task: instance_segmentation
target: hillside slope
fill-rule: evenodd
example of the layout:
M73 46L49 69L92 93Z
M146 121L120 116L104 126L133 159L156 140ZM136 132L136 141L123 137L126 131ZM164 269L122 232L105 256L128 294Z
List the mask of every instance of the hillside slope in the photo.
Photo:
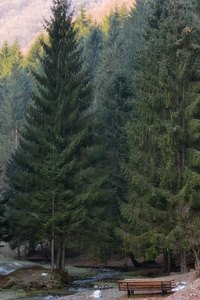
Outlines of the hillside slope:
M128 9L134 5L135 4L135 0L110 0L100 7L88 10L88 12L92 17L92 19L98 23L100 23L105 14L107 14L109 13L111 9L113 9L121 7L123 3L126 5L127 9Z
M0 48L6 39L10 45L16 39L18 39L20 43L22 49L27 47L31 41L33 41L40 30L42 29L43 19L44 18L48 20L50 15L50 7L52 4L52 0L1 0L0 3ZM81 4L85 2L86 4L86 9L92 9L100 7L110 0L86 0L88 1L80 0L71 0L71 9L75 9L75 16L79 9Z
M4 41L7 40L9 44L13 43L17 38L23 51L27 49L29 45L35 38L42 28L43 18L48 20L50 16L50 7L52 4L52 0L11 0L13 1L5 0L1 0L0 3L0 47L2 46ZM134 0L71 0L71 9L74 9L75 13L73 14L76 16L81 4L86 4L86 9L90 14L95 21L100 22L105 13L109 12L111 8L120 7L124 1L128 8L133 5Z

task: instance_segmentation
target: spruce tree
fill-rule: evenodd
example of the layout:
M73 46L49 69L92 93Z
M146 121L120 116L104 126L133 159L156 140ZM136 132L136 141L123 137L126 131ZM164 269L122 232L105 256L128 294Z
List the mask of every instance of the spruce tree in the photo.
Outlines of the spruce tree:
M20 169L18 175L12 172L7 173L11 186L15 181L18 186L14 199L19 193L26 203L28 218L33 220L34 224L40 224L40 230L41 238L51 239L52 245L52 272L54 268L54 244L57 250L57 256L56 269L61 273L65 272L65 256L66 238L70 238L73 233L81 234L89 217L89 200L87 195L92 194L95 176L95 171L92 167L97 156L95 149L92 145L92 131L91 90L85 78L85 74L81 72L80 54L77 50L76 33L73 28L72 15L67 13L70 6L67 0L53 0L52 15L50 22L46 21L45 25L49 38L49 43L41 42L45 53L40 59L43 70L42 74L32 71L38 90L32 93L33 104L28 111L26 117L26 124L21 132L20 145L10 164L14 161ZM19 208L23 208L21 201L17 196Z
M45 39L44 33L42 31L36 38L34 42L31 46L28 52L24 58L24 67L29 69L28 70L31 72L31 70L37 68L38 64L39 66L40 60L39 62L39 57L42 56L43 50L42 46L40 42L41 39ZM45 38L48 39L48 36Z
M199 84L200 78L198 73L199 55L200 44L199 33L199 23L195 7L189 2L184 3L180 2L179 7L183 7L182 14L187 22L182 30L176 43L177 47L176 58L173 63L173 66L176 66L176 74L171 67L171 73L177 84L173 87L176 92L176 100L173 111L171 115L171 127L168 131L171 143L169 145L173 152L174 167L173 172L176 170L176 186L170 185L173 186L173 204L175 208L174 215L174 224L173 229L168 236L168 241L172 249L181 256L181 269L186 272L187 268L186 253L192 250L195 257L195 263L198 277L200 273L200 259L198 254L199 242L198 238L200 206L199 207L200 200L198 195L199 187L199 170L198 165L199 149L198 145L199 101ZM166 176L164 179L167 183Z
M108 31L110 21L112 17L113 13L113 10L112 9L110 10L108 16L106 13L104 16L101 23L101 29L106 36Z
M84 40L84 43L82 55L83 59L83 68L87 70L88 70L91 84L92 83L94 83L95 74L98 66L100 62L100 56L101 52L103 49L103 44L104 36L99 26L98 25L90 27L90 30L86 36Z
M23 59L18 40L15 40L13 44L11 45L9 45L7 41L5 41L1 49L0 54L0 69L1 73L0 78L5 77L3 76L11 75L12 71L13 64L22 64L22 59Z
M126 157L126 140L123 129L128 118L129 106L129 102L131 94L131 85L129 73L127 72L123 48L124 40L122 25L118 11L117 9L112 15L109 26L108 34L103 44L104 48L101 53L100 58L100 62L96 70L94 98L94 105L97 118L101 124L99 131L99 135L103 138L103 142L105 146L104 156L101 161L102 165L107 166L109 177L107 183L107 189L112 191L108 200L112 208L113 214L112 219L109 220L115 224L119 221L118 201L125 196L126 184L120 169L120 161Z
M1 64L2 68L2 76L0 80L0 116L2 121L1 126L2 131L1 152L1 160L4 165L7 158L8 158L11 152L18 142L18 131L22 126L26 107L29 103L30 99L29 92L29 85L28 76L22 65L23 63L22 55L17 41L10 46L6 44L2 47L2 59Z
M4 76L5 74L9 73L9 59L10 55L9 50L9 46L7 41L5 41L1 49L0 54L0 75L1 73L0 77Z
M28 82L26 74L24 74L22 67L16 64L14 64L11 71L11 75L6 77L3 81L1 86L1 90L0 97L1 95L0 114L2 121L3 119L2 126L2 133L6 144L2 150L8 154L18 143L18 130L22 125L24 117L26 107L29 101L28 88Z
M146 32L145 50L140 55L137 66L138 70L134 82L135 97L134 101L138 110L137 114L133 113L133 118L126 128L129 139L130 162L124 169L130 184L128 202L124 202L122 206L122 216L128 221L126 228L121 229L121 235L124 240L124 247L131 249L138 255L143 255L150 259L160 251L165 249L176 250L181 254L181 262L184 262L185 252L189 248L187 231L185 240L183 232L179 236L173 233L179 228L181 215L184 207L192 209L193 206L189 204L185 191L190 188L192 183L187 175L190 168L188 162L190 152L188 148L195 146L189 143L190 127L189 108L194 105L194 95L191 88L194 84L198 84L199 79L197 70L198 54L198 30L194 22L194 18L189 5L180 1L173 1L163 0L161 1L151 2L152 15L150 15Z
M136 61L140 52L142 51L145 45L145 41L144 36L145 28L147 24L147 16L149 8L149 1L147 0L136 0L134 5L132 6L128 16L125 20L124 29L124 33L126 37L124 47L127 58L127 68L130 69L133 74L134 74L136 65Z
M133 253L137 258L142 256L153 261L158 250L158 246L156 240L152 243L151 241L153 233L157 232L157 239L162 241L162 228L158 228L159 224L164 224L167 201L157 188L159 177L158 165L160 153L159 148L156 143L157 139L154 138L155 132L150 128L153 123L153 119L157 111L153 112L157 108L156 103L163 103L158 99L162 95L157 87L159 81L158 76L158 71L156 67L159 63L159 55L162 45L157 50L156 46L161 42L158 37L158 43L151 43L151 39L155 39L154 31L152 28L151 36L145 41L147 50L142 52L138 48L139 59L132 59L133 66L138 69L134 77L134 91L135 95L133 100L132 109L132 116L126 127L128 137L129 149L129 163L123 165L125 175L129 182L127 201L121 202L121 212L122 218L121 229L116 231L123 238L123 247L125 251ZM163 8L159 0L157 2L159 9ZM162 202L163 206L159 204L158 200ZM136 29L136 38L137 36L137 26ZM151 102L155 103L154 107Z
M0 205L0 240L6 240L7 235L8 233L6 220L5 213L6 208L5 207L5 201L2 196L2 191L1 189ZM1 169L0 172L1 174Z
M75 29L77 32L77 40L82 44L85 37L90 29L92 25L92 21L90 16L91 15L87 16L85 7L82 3L78 12L78 17L76 18L75 25Z

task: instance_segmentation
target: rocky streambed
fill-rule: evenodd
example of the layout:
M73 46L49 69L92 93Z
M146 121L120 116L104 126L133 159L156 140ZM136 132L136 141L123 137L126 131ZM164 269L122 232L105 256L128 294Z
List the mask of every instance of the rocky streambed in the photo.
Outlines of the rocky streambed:
M2 300L11 299L26 299L28 294L29 299L35 300L45 299L49 300L57 295L60 296L72 294L88 289L94 290L100 288L112 288L112 285L108 284L107 282L119 276L121 271L116 270L106 269L67 267L68 272L71 278L78 279L68 283L63 282L61 277L57 274L51 274L49 265L42 266L34 263L11 260L0 259L0 286L1 298ZM12 292L12 298L10 295Z

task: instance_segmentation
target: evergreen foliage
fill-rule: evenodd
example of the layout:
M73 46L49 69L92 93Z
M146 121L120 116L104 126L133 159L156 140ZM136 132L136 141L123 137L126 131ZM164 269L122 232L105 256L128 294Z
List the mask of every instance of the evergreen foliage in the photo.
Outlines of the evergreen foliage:
M18 150L13 156L7 169L7 174L10 186L11 197L9 201L11 208L19 207L20 213L24 208L27 212L27 223L33 223L32 228L43 238L52 239L52 271L54 264L54 243L56 244L57 254L56 269L61 272L65 272L65 254L66 240L79 235L83 240L91 229L93 232L99 215L104 215L105 207L99 203L96 190L101 180L95 180L101 174L95 166L99 153L98 141L94 147L94 137L93 132L94 128L91 101L91 89L86 79L86 74L81 72L82 66L80 59L80 54L77 50L76 35L72 21L72 14L66 14L70 6L66 0L53 0L51 22L46 22L46 27L49 37L49 44L41 40L44 53L40 60L43 70L41 74L32 69L32 73L37 86L37 91L32 93L33 104L28 110L24 127L21 133L20 144Z
M87 15L84 4L80 8L76 22L72 22L72 14L67 14L71 4L66 0L53 0L51 22L45 21L46 34L42 31L32 45L27 55L23 58L18 41L9 46L6 40L0 50L0 102L1 136L0 157L2 166L10 158L6 171L5 192L0 200L0 236L5 237L15 245L27 240L32 243L51 239L52 251L52 271L54 266L54 247L57 255L56 269L64 273L65 248L68 242L78 243L81 249L94 252L104 260L112 249L121 249L135 257L151 260L159 253L180 255L181 269L186 267L186 253L192 250L196 259L196 268L200 274L199 239L200 218L199 179L199 112L199 86L200 12L198 0L136 0L129 13L124 5L109 12L104 18L100 26L92 23L91 17ZM30 86L32 91L31 100L29 96Z
M1 194L0 203L0 240L4 239L5 240L6 240L7 234L7 227L8 225L6 221L5 212L6 208L5 205L5 201L2 196Z
M102 136L105 147L105 153L101 163L105 166L108 166L108 179L107 186L112 192L108 200L112 208L113 216L110 222L117 222L119 217L118 204L119 198L123 198L125 196L126 184L120 169L120 160L126 156L126 141L123 130L127 120L129 108L129 102L131 94L131 87L129 74L127 73L123 48L124 38L122 33L121 20L117 9L111 18L107 36L104 42L104 47L100 56L100 62L97 68L95 80L94 102L96 117L101 123L99 131L100 136Z
M84 45L82 54L83 60L83 68L87 70L88 70L89 74L90 81L93 85L94 82L95 74L98 66L100 62L100 55L103 49L103 44L104 36L99 26L92 26L86 37L84 41Z
M101 23L101 29L106 36L108 31L110 20L113 14L113 12L111 9L108 15L105 14L103 19Z
M1 65L2 67L2 75L0 83L0 117L2 121L1 124L2 135L1 148L1 161L5 161L9 157L10 153L16 146L18 142L18 129L22 126L24 118L25 109L28 104L30 99L29 94L29 86L28 77L22 65L22 57L18 42L16 41L13 45L9 46L5 43L1 50L4 54Z
M127 227L121 230L124 241L124 247L139 255L143 254L147 259L151 259L164 248L175 249L175 244L180 252L190 248L189 244L185 245L183 232L179 239L176 231L180 226L181 210L189 204L187 197L184 193L192 184L188 177L189 167L188 163L189 147L193 148L194 144L189 144L188 134L190 133L188 114L193 103L194 95L191 89L193 85L198 86L199 79L196 67L198 60L198 30L194 23L194 17L190 10L190 5L177 1L162 0L151 3L152 14L149 18L146 33L145 51L141 52L138 62L138 71L135 77L134 88L136 96L134 101L138 110L138 115L133 117L127 128L127 133L129 138L130 162L124 169L130 184L129 190L128 203L123 203L121 209L123 217L127 220Z
M76 18L75 25L75 29L77 32L77 39L79 42L80 43L86 36L92 25L92 23L91 16L86 14L86 10L84 5L82 4L80 7L78 17Z
M31 46L28 53L27 54L24 58L24 65L27 69L28 67L29 72L31 72L31 70L37 68L38 64L39 66L40 61L39 57L41 57L43 53L43 49L41 44L40 41L41 40L46 38L47 40L48 38L48 36L45 37L44 32L41 32L36 38L34 42Z
M140 52L144 49L145 43L144 35L145 29L147 25L147 18L149 7L149 1L147 0L137 0L131 9L128 16L125 20L124 29L125 41L124 48L127 64L127 69L129 69L133 77L136 71L137 65L137 59Z
M5 41L1 49L0 56L0 71L1 77L5 74L9 73L9 56L10 58L9 47L7 41Z

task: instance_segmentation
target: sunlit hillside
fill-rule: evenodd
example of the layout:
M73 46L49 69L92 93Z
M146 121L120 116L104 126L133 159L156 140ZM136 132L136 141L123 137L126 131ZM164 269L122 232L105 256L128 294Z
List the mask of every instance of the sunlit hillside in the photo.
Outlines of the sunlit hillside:
M118 7L118 8L124 3L128 9L134 5L135 1L136 0L111 0L109 1L108 1L103 5L97 8L96 8L89 10L89 14L91 15L93 20L97 21L97 23L101 22L101 21L105 14L109 13L110 10Z
M22 49L26 48L35 38L39 31L41 30L43 22L43 18L49 19L50 13L50 7L52 4L52 0L1 0L0 3L0 47L6 39L10 44L16 39L18 39L20 43ZM71 9L75 9L75 16L79 9L81 4L84 4L87 10L94 9L95 7L100 8L110 0L71 0Z

